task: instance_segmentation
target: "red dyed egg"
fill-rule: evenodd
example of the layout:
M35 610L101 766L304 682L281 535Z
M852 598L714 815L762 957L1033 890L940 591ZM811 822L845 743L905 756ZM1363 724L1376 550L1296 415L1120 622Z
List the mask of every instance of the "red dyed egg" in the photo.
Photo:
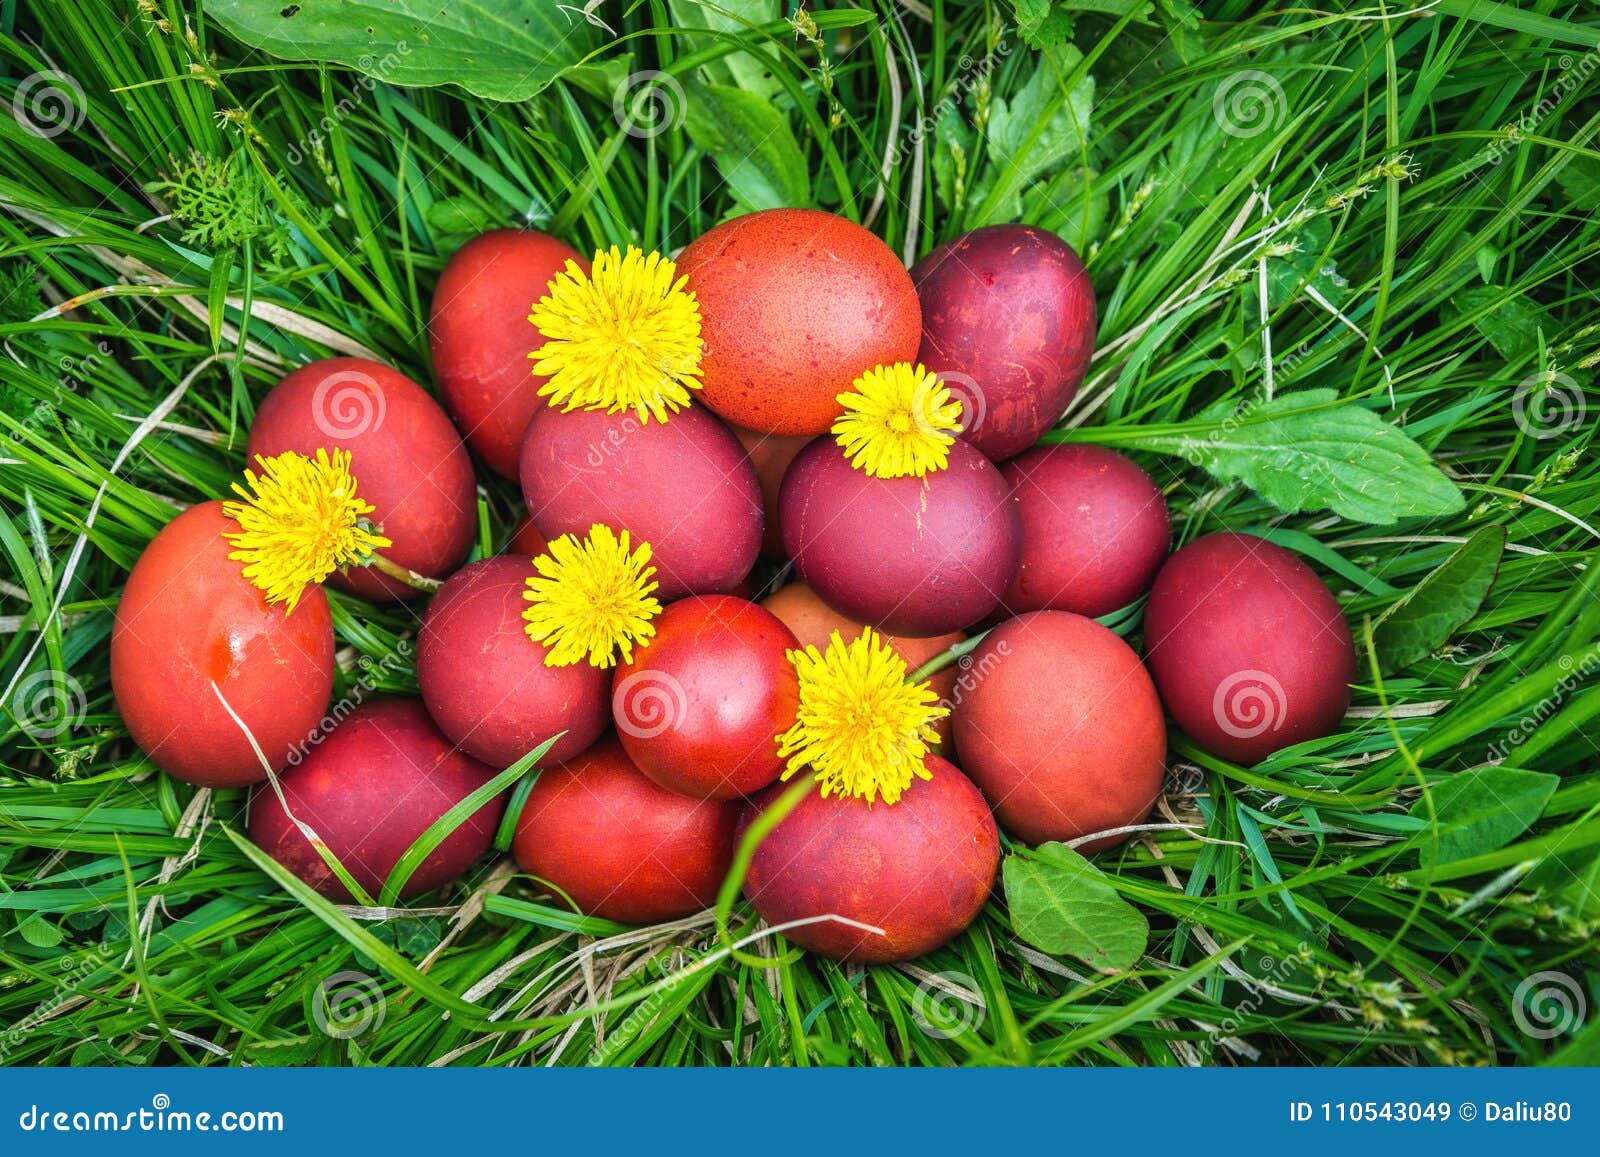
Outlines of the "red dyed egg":
M1012 614L1041 609L1067 610L1090 617L1103 616L1128 605L1148 590L1169 549L1171 532L1167 505L1152 479L1131 460L1112 451L1092 445L1056 445L1036 447L1002 465L1001 472L1012 487L1022 522L1022 563L1004 601Z
M545 770L534 785L519 819L512 849L520 866L569 897L581 912L627 923L648 924L684 917L711 906L731 864L740 806L737 802L696 799L671 792L650 780L632 763L614 738L608 738L565 764Z
M669 605L655 621L655 636L635 649L632 662L617 667L612 684L612 710L620 742L635 764L659 785L685 795L722 800L748 794L776 781L786 762L778 757L776 737L793 725L798 704L798 679L786 653L798 645L792 632L770 612L740 598L716 595L687 598Z
M158 533L135 564L118 603L110 646L111 679L117 705L134 740L158 766L180 780L206 787L240 786L264 780L268 775L228 706L237 714L275 770L281 770L324 717L333 685L334 636L327 598L319 588L308 588L291 614L281 604L268 606L262 593L243 577L243 564L227 558L232 546L221 535L239 527L223 514L220 500L192 506Z
M532 558L545 553L549 542L525 515L515 525L505 549L505 553L521 555Z
M535 410L545 404L536 394L546 379L534 374L531 354L543 346L545 338L529 319L534 304L546 294L549 282L573 259L586 271L589 263L566 243L538 231L506 229L488 232L468 242L446 263L433 296L430 323L431 354L442 400L472 449L499 475L516 479L522 436Z
M800 647L812 645L825 652L835 631L846 641L859 636L864 624L839 613L822 601L805 582L793 582L761 600L761 605L783 622L794 633ZM968 636L955 632L926 638L909 638L882 634L883 639L904 661L909 673ZM928 681L940 701L949 705L957 688L958 667L950 666L935 673ZM934 723L941 745L949 746L951 725L949 716L944 716Z
M544 406L530 422L522 452L522 488L533 523L548 539L567 533L585 536L595 523L630 532L635 544L648 542L660 587L656 596L665 601L691 593L721 593L731 590L748 574L758 555L763 530L760 494L754 470L733 433L708 411L694 406L672 415L669 421L641 423L632 415L580 410L565 412Z
M417 676L422 699L441 730L466 753L491 766L504 769L550 737L565 732L545 757L551 764L572 757L592 745L609 723L610 672L584 663L561 667L545 665L546 647L527 636L524 618L526 580L535 572L529 557L505 555L478 561L457 572L432 599L418 636Z
M783 936L807 949L837 959L869 963L904 961L923 955L953 939L979 915L992 887L999 860L999 840L993 817L980 792L956 767L934 755L925 762L933 778L914 781L896 804L868 804L858 798L810 794L761 841L752 858L744 885L745 895L765 921L773 926L812 921L783 931ZM776 787L756 802L756 812L769 805L781 791ZM844 917L858 926L830 919L826 916Z
M1151 592L1145 619L1146 660L1168 711L1181 728L1204 750L1247 766L1282 748L1335 732L1348 706L1357 665L1351 634L1340 606L1314 572L1290 551L1249 535L1224 533L1201 537L1175 553L1159 573Z
M962 441L951 444L948 466L921 477L879 479L853 467L833 439L818 439L798 455L786 475L779 502L783 541L800 574L824 601L844 614L897 635L921 637L946 634L969 626L995 610L1017 571L1021 546L1021 522L1003 477L983 455Z
M1023 842L1069 841L1085 835L1140 823L1149 812L1161 792L1166 742L1162 710L1154 685L1131 648L1112 632L1089 619L1065 612L1043 611L1022 615L995 628L972 654L963 695L954 712L956 742L965 769L989 799L1003 828ZM1126 837L1114 835L1079 847L1084 853L1108 847Z
M263 400L250 431L247 453L252 469L257 457L295 451L313 458L318 448L349 451L359 495L374 508L370 518L393 544L381 551L386 558L425 576L443 578L469 553L476 527L476 490L470 459L446 413L421 387L392 367L358 358L335 358L314 362L286 376ZM328 584L369 599L412 599L419 592L368 567L331 575Z
M704 348L701 400L733 424L761 432L810 436L826 431L841 411L836 395L849 390L854 379L877 365L914 360L920 336L920 310L910 276L894 253L871 232L839 216L813 209L783 208L752 213L720 224L685 247L676 265L699 300Z
M734 426L733 431L738 438L755 470L762 495L764 515L763 555L770 558L782 558L783 548L779 525L778 501L783 477L794 458L812 439L807 436L790 436L765 434Z
M375 900L402 855L434 823L492 777L492 770L452 747L418 700L378 699L359 706L278 780L289 812L269 784L256 788L251 799L248 829L252 841L318 892L340 901L354 899L294 821L308 825L361 888ZM414 897L453 881L489 850L505 804L501 795L471 814L426 857L400 892L402 898Z
M965 437L996 462L1028 448L1059 419L1081 383L1093 351L1096 322L1095 292L1079 255L1055 234L1026 225L996 225L977 229L931 251L912 270L922 309L921 347L916 359L938 374L965 403Z

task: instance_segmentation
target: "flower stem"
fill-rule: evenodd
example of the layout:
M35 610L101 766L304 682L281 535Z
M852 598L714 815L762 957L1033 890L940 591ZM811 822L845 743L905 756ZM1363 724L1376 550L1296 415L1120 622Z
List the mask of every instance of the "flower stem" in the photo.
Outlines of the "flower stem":
M989 632L985 631L954 645L934 656L916 669L907 677L907 681L913 684L923 682L939 671L951 665L975 649L979 645Z
M431 593L435 592L443 586L443 581L421 575L386 558L382 555L375 552L369 556L369 565L384 575L420 591Z

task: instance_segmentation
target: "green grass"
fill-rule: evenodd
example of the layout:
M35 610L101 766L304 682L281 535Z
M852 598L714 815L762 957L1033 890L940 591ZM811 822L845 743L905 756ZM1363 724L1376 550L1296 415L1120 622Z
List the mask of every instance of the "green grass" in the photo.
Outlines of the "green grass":
M0 114L0 682L64 692L73 726L52 736L14 699L0 726L0 1059L9 1064L1448 1064L1600 1061L1600 774L1597 770L1600 467L1593 452L1600 189L1600 20L1585 5L1446 3L1410 16L1210 3L1192 28L1159 5L1150 21L1079 15L1071 53L1043 59L1018 41L1010 4L870 5L817 14L822 45L779 22L716 36L686 28L694 4L607 5L590 67L518 105L362 81L350 70L287 64L241 46L187 3L0 3L0 96L43 68L71 74L90 114L69 132L39 137ZM387 919L341 909L310 895L241 840L241 792L199 792L159 775L129 742L110 696L106 646L118 591L143 546L181 505L222 495L239 471L252 408L289 365L359 347L429 381L425 319L431 282L455 245L480 228L527 222L587 246L632 242L674 250L736 208L726 171L753 148L758 180L863 221L909 257L973 224L1016 217L1059 231L1086 254L1100 299L1099 356L1067 422L1078 436L1137 446L1137 429L1315 386L1364 402L1430 450L1468 496L1462 514L1372 528L1318 512L1285 517L1250 492L1168 457L1135 453L1167 490L1182 538L1226 527L1271 533L1309 558L1337 590L1364 647L1353 711L1337 735L1244 770L1176 741L1162 824L1099 861L1117 891L1151 917L1149 949L1135 969L1109 976L1021 944L1000 898L956 942L907 968L843 968L762 937L730 954L712 916L632 931L567 914L503 860ZM786 165L764 137L707 154L681 123L650 139L620 132L609 95L616 79L643 70L772 92L805 166ZM1510 543L1492 592L1444 649L1380 678L1363 629L1482 526L1504 526ZM333 596L346 690L361 656L391 656L417 625L412 613ZM1588 1011L1544 1035L1514 994L1539 973L1561 973ZM1537 427L1513 412L1520 384L1541 374L1588 400L1582 420ZM1224 133L1214 98L1245 69L1273 79L1258 134ZM353 972L350 1011L383 1009L352 1037L321 1031L314 1006L318 984ZM1500 746L1507 762L1480 777L1495 825L1454 818L1444 787ZM483 477L487 524L498 543L521 511L512 487ZM1555 775L1521 816L1506 768ZM960 1021L951 1032L928 1006L953 985L982 999L940 998ZM385 666L382 690L414 690L408 661ZM736 904L727 935L755 936L755 916Z

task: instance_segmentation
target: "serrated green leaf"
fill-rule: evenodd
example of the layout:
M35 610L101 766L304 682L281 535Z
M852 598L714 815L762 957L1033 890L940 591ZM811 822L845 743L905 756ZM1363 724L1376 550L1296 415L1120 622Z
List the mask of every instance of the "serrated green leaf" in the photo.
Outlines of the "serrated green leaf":
M1031 854L1015 854L1005 857L1002 872L1006 900L1016 935L1042 951L1072 956L1103 972L1121 972L1133 967L1142 956L1148 940L1148 921L1138 909L1121 898L1095 865L1062 843L1044 843Z
M209 0L204 10L239 40L282 59L343 65L393 85L431 87L456 84L477 96L499 101L522 101L537 94L592 48L594 30L576 7L569 8L544 0L456 0L448 5L415 0Z
M783 111L759 96L730 86L691 84L686 86L685 128L695 145L710 155L734 195L745 209L756 210L807 204L811 195L804 157Z
M975 227L1021 217L1021 195L1024 189L1045 173L1058 168L1073 158L1081 159L1087 153L1094 93L1094 76L1086 74L1068 89L1065 85L1082 60L1082 53L1069 43L1044 52L1027 83L1008 101L997 97L993 101L985 133L990 153L1000 170L992 183L974 191L975 211L968 225Z
M1479 530L1374 623L1374 642L1385 670L1396 670L1422 658L1444 645L1454 633L1475 614L1495 581L1506 539L1505 527L1489 526Z
M1540 815L1561 781L1558 775L1500 766L1484 766L1457 773L1432 788L1432 803L1439 830L1437 845L1425 835L1420 845L1422 865L1428 867L1450 863L1497 850L1528 829ZM1418 799L1411 809L1412 816L1429 819L1428 799Z

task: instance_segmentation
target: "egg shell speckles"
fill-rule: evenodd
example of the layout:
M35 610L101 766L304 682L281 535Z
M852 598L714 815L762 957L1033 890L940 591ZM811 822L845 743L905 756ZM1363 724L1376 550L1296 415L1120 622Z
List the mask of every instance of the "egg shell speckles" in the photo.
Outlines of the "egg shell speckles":
M675 413L668 422L640 422L632 415L580 410L565 412L545 406L531 420L523 446L521 472L522 487L532 521L548 539L567 533L585 536L596 522L630 533L635 544L649 542L662 601L693 593L724 593L733 590L749 572L758 557L763 527L760 492L755 472L734 434L711 413L697 406Z
M567 759L589 747L609 725L610 672L584 662L560 668L545 664L546 647L527 636L524 619L526 580L535 572L531 558L504 554L472 563L452 576L432 599L419 633L416 667L421 697L442 731L468 754L492 767L505 768L554 735L565 732L546 755L551 762Z
M978 916L992 888L999 860L999 836L989 809L978 789L953 765L934 755L925 762L933 778L915 781L896 804L869 804L857 798L810 794L763 839L754 852L744 884L744 893L764 920L773 925L834 914L882 930L882 935L833 920L823 920L784 930L784 937L820 955L863 963L887 963L920 957L954 938ZM782 793L776 786L752 802L751 819Z
M296 746L315 730L326 711L333 684L334 634L326 595L310 587L291 614L281 604L268 606L262 593L243 577L243 564L227 558L232 547L221 535L239 528L223 514L220 500L192 506L158 533L133 567L118 604L110 644L111 679L117 706L134 740L161 768L180 780L206 787L240 786L264 780L268 774L218 695L237 713L276 771L285 767Z
M544 345L544 335L528 320L534 304L546 294L549 282L572 260L587 272L590 263L568 244L538 231L506 229L485 233L464 244L444 267L433 296L430 323L430 343L441 399L472 449L496 473L515 480L522 437L530 418L543 403L536 393L547 379L534 374L531 355Z
M319 893L343 901L354 899L294 822L308 824L357 883L374 899L403 854L425 830L493 776L492 770L451 746L416 699L374 699L356 708L278 780L289 812L269 785L261 785L252 793L248 827L251 840ZM417 868L399 895L409 899L456 879L489 850L506 802L503 793L470 815L435 848Z
M1174 554L1156 577L1145 615L1146 659L1166 707L1183 731L1209 752L1248 766L1287 746L1335 732L1347 708L1357 668L1352 636L1339 604L1312 569L1291 552L1248 534L1220 533L1198 538Z
M780 522L785 547L801 576L825 602L847 616L901 636L926 637L962 630L995 610L1017 571L1021 546L1021 522L1003 477L981 453L962 441L951 444L948 466L923 477L877 478L853 467L833 439L818 439L799 454L787 473L780 496Z
M837 215L812 209L782 208L747 214L714 227L684 249L676 264L700 303L704 344L702 401L731 423L764 433L814 435L826 431L842 409L836 397L873 366L914 359L920 338L921 314L911 278L895 254L871 232Z
M425 576L443 578L468 554L476 528L476 484L469 457L446 413L422 387L392 367L363 359L335 358L314 362L287 375L263 400L249 434L248 463L254 470L257 457L294 451L312 458L318 449L349 451L358 494L374 508L370 518L393 543L381 552L391 561ZM329 576L329 585L377 602L419 598L419 592L370 568L354 568Z
M974 230L930 251L911 272L921 300L922 332L918 360L940 376L964 404L967 428L962 436L997 462L1032 446L1060 418L1084 377L1093 351L1096 323L1095 296L1090 278L1079 256L1055 234L1026 225L995 225Z

